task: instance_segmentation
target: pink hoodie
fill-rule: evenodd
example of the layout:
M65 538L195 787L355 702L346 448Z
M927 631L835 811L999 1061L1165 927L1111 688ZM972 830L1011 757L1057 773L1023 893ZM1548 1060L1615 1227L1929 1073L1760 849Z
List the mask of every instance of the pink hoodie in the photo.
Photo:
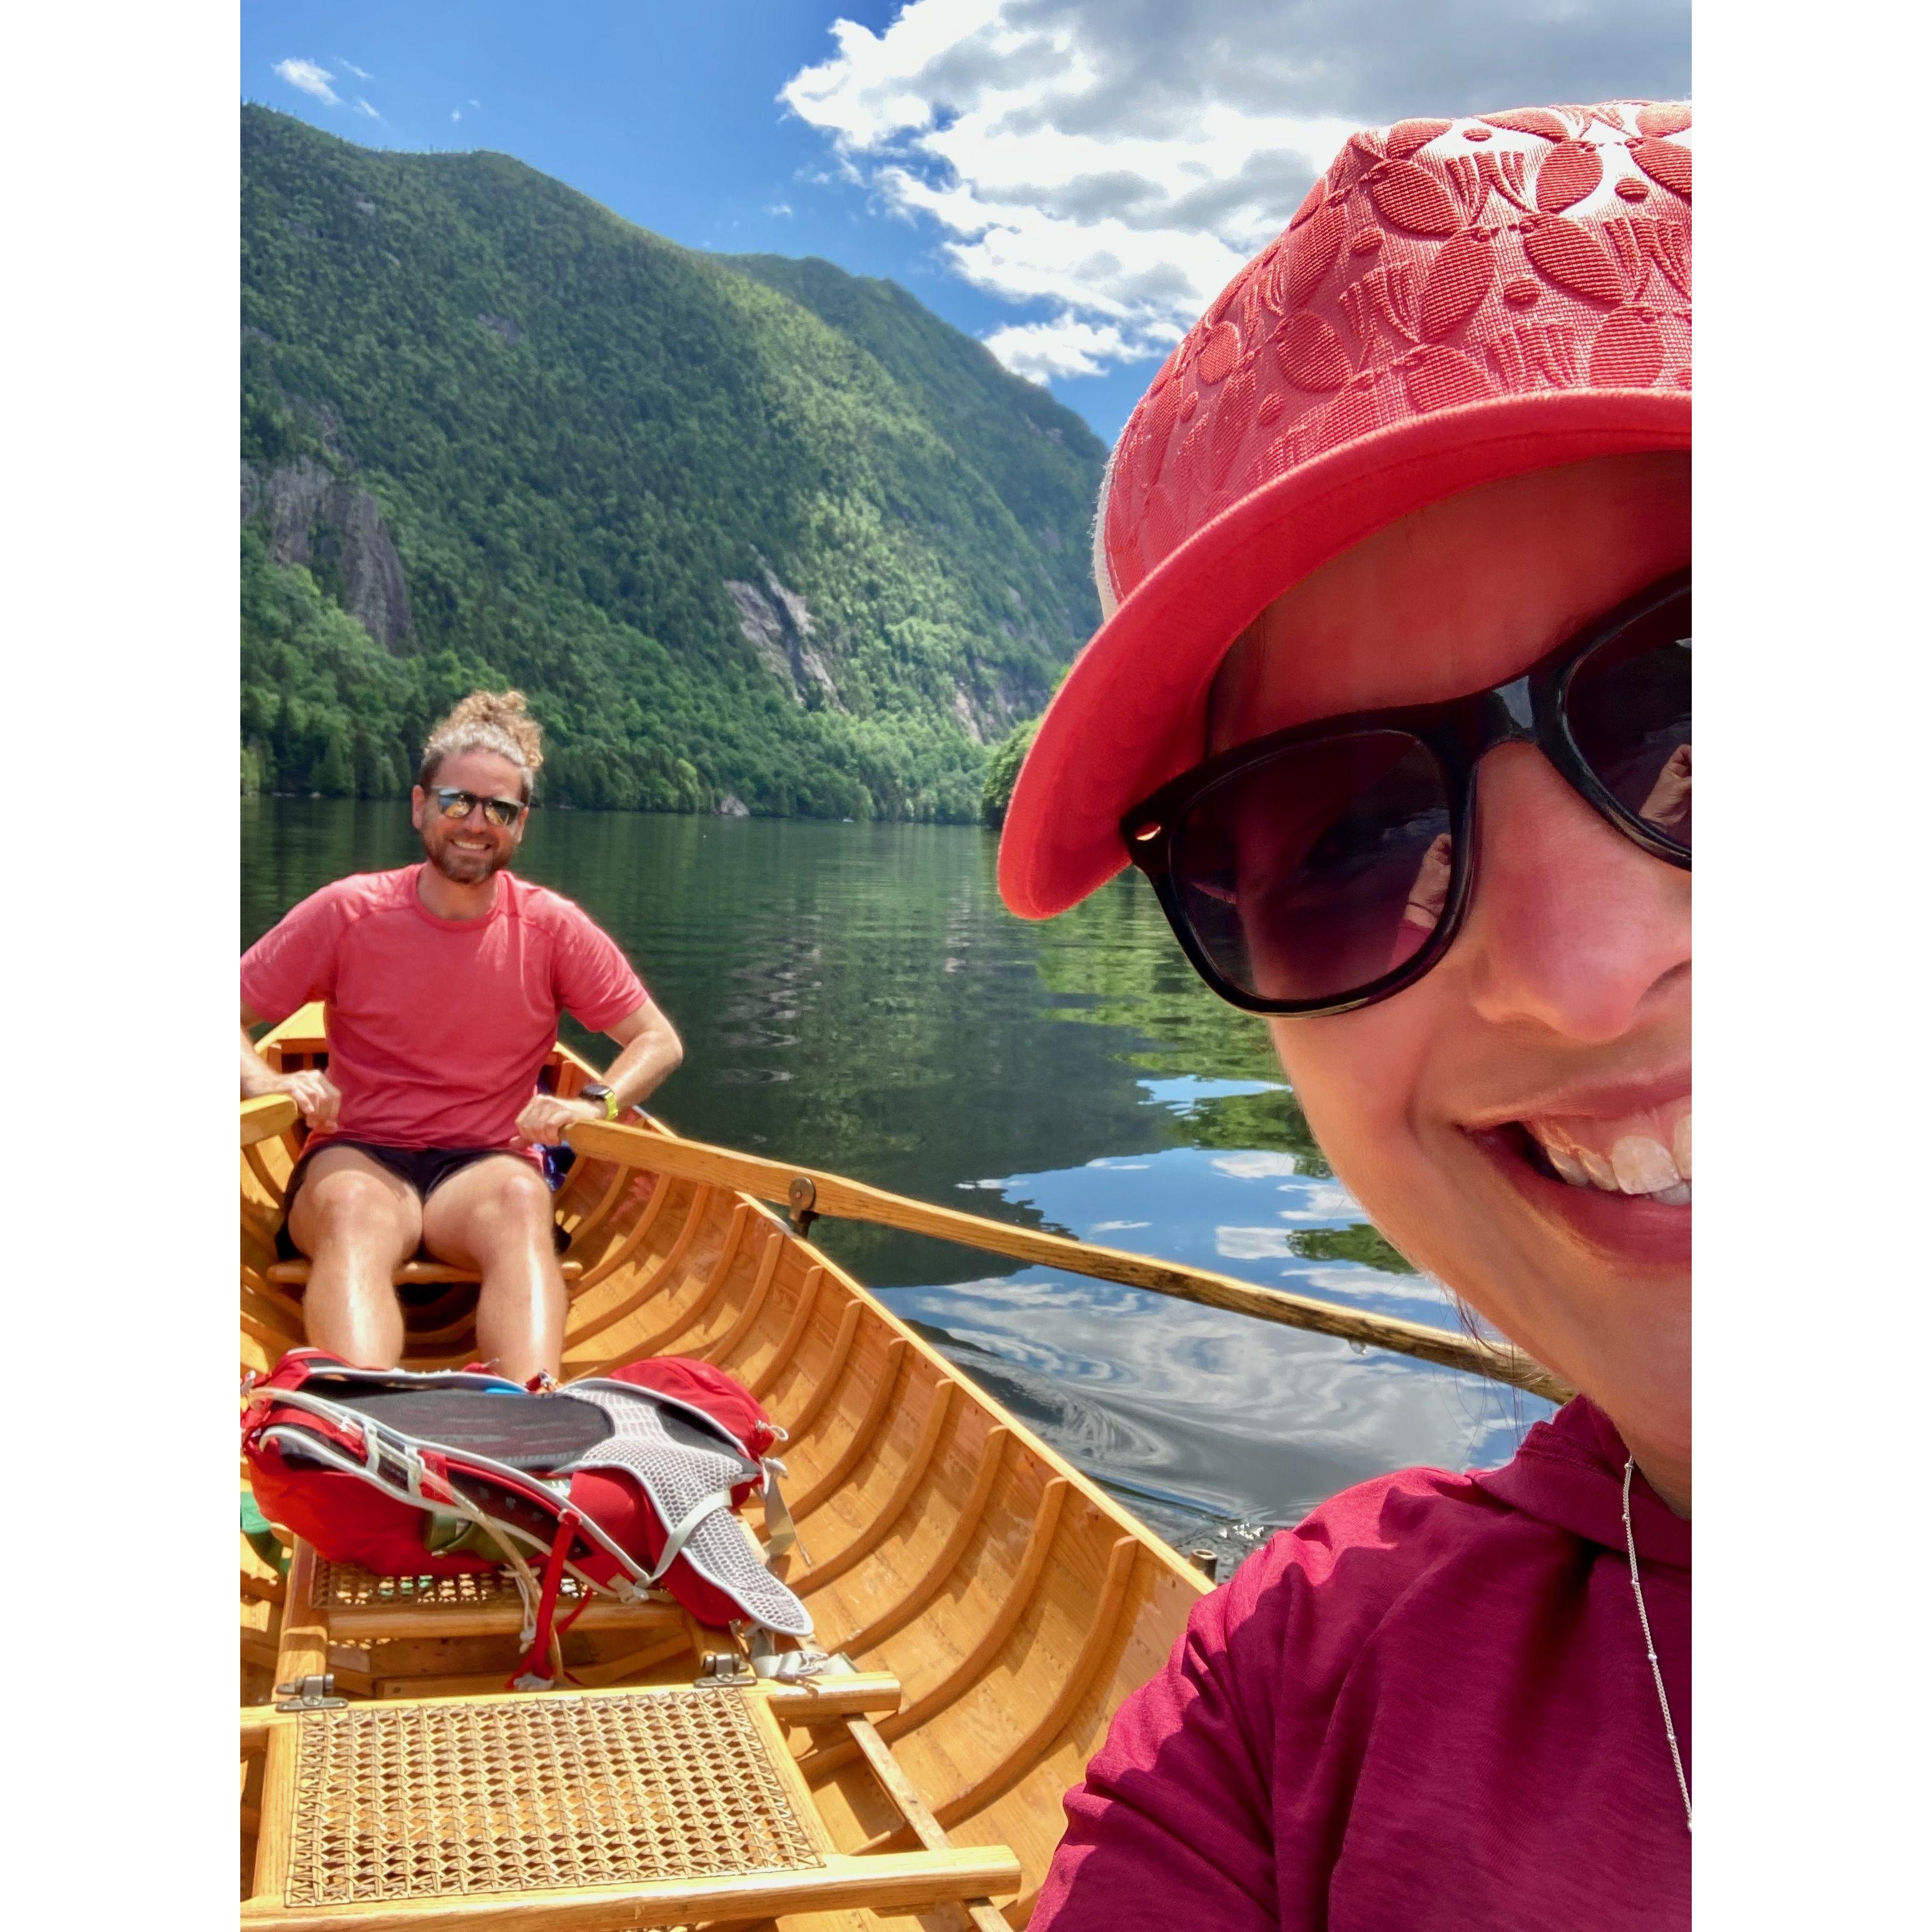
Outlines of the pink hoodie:
M1083 1783L1066 1798L1069 1824L1030 1922L1033 1932L1133 1932L1133 1928L1348 1932L1558 1932L1688 1926L1691 1845L1631 1589L1620 1506L1624 1448L1602 1412L1580 1398L1532 1430L1506 1468L1471 1475L1412 1469L1348 1490L1274 1540L1196 1609L1165 1670L1123 1704ZM1644 1593L1688 1778L1690 1774L1690 1532L1638 1476L1632 1506Z

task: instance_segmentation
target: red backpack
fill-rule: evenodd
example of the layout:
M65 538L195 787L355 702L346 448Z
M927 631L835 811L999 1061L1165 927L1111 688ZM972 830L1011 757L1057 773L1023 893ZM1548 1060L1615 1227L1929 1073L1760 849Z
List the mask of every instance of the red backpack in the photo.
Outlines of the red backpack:
M391 1576L460 1574L511 1566L525 1599L524 1656L514 1682L548 1682L556 1664L555 1605L566 1573L584 1589L630 1600L661 1587L702 1622L717 1627L740 1621L802 1639L813 1629L806 1607L766 1568L734 1512L757 1492L764 1496L773 1556L794 1540L770 1451L783 1437L754 1398L730 1376L700 1360L672 1357L640 1362L557 1389L532 1389L478 1370L427 1372L354 1368L316 1349L293 1349L251 1388L242 1418L242 1446L262 1514L307 1540L322 1557Z

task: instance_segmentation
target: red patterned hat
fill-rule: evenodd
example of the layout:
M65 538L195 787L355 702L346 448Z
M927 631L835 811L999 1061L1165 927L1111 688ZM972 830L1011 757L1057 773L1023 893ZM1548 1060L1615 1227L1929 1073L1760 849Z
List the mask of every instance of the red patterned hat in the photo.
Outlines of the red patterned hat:
M1048 917L1092 892L1127 862L1118 821L1135 802L1204 756L1206 692L1226 650L1266 605L1346 547L1430 502L1510 475L1607 454L1690 447L1690 106L1618 101L1594 106L1527 109L1457 120L1412 120L1353 136L1280 236L1238 274L1168 359L1126 424L1106 469L1095 527L1095 567L1105 620L1048 709L1015 790L999 856L1002 896L1022 916Z

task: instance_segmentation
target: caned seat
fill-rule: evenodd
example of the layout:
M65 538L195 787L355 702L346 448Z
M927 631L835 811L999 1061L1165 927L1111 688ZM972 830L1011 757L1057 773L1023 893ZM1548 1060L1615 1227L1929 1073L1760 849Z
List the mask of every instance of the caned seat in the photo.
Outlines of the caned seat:
M491 1577L397 1581L326 1563L298 1539L283 1600L274 1678L280 1703L244 1707L239 1714L246 1820L255 1828L242 1922L314 1932L340 1923L398 1932L508 1928L601 1928L765 1920L788 1913L860 1908L890 1913L956 1901L976 1932L1009 1932L992 1900L1020 1889L1019 1863L1006 1846L955 1847L894 1760L872 1720L902 1707L902 1687L890 1673L854 1671L841 1659L802 1682L710 1672L698 1681L454 1696L424 1682L374 1702L350 1701L327 1676L348 1619L399 1596L418 1601L390 1607L422 1618L446 1595L446 1616L506 1609L514 1589ZM782 1726L844 1724L918 1849L838 1849ZM704 1647L732 1653L735 1640L718 1630Z
M508 1568L445 1575L403 1576L376 1575L353 1564L316 1559L314 1565L307 1604L325 1620L330 1641L358 1644L393 1639L516 1634L524 1621L524 1606L513 1574ZM560 1614L584 1630L684 1630L683 1613L673 1600L651 1598L628 1603L584 1591L574 1577L566 1576L560 1590Z
M990 1917L989 1897L1019 1888L1018 1862L1006 1846L928 1846L914 1852L839 1852L779 1728L780 1711L800 1694L760 1684L406 1700L242 1713L242 1745L266 1752L254 1893L241 1909L243 1924L316 1929L340 1924L389 1928L630 1927L745 1919L856 1906L892 1912L956 1900Z

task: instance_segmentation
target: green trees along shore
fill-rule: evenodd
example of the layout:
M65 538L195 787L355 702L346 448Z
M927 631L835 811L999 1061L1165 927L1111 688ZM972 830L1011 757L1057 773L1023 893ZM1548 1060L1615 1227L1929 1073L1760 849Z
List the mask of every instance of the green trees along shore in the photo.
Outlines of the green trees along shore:
M550 738L542 798L579 807L965 820L980 816L990 754L1038 711L1098 616L1087 571L1088 524L1105 452L1079 419L890 284L855 278L824 262L710 256L669 243L503 155L380 154L342 142L293 118L250 106L242 113L242 782L244 789L386 796L406 790L427 726L460 692L484 682L524 688Z

